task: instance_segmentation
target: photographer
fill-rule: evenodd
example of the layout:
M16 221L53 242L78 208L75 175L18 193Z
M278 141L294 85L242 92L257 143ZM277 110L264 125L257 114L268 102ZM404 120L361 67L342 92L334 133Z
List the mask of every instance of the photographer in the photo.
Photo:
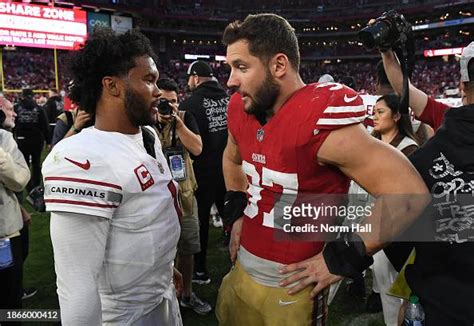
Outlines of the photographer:
M472 221L469 209L474 203L473 189L474 179L473 170L474 162L474 61L474 41L463 50L460 62L460 70L461 74L460 87L463 94L463 107L452 108L437 102L409 83L409 104L417 117L437 130L433 138L409 158L424 180L433 195L433 202L428 208L430 225L435 231L430 242L415 242L416 256L414 264L408 265L405 272L406 280L412 292L418 296L426 314L425 325L474 325L474 313L472 305L474 297L474 283L471 278L474 273L474 245L472 241L474 237L470 222L463 227L457 227L464 221ZM403 74L395 54L389 49L393 47L385 48L380 42L376 45L381 49L385 70L392 87L400 94L403 88Z
M178 85L170 79L160 79L157 84L162 93L158 110L158 121L157 128L162 147L175 180L179 182L179 197L183 213L180 238L178 243L177 262L177 269L183 274L183 291L180 303L182 307L191 308L197 313L203 315L209 313L212 308L208 303L200 299L192 290L192 279L194 264L194 255L200 251L199 230L199 222L197 216L197 209L194 195L197 185L189 152L197 156L202 152L202 143L198 127L193 115L178 110ZM182 164L175 164L172 159L178 156ZM179 165L183 169L178 169Z
M56 145L60 141L65 138L72 136L78 133L83 129L88 127L93 126L95 121L94 116L89 113L85 112L85 110L80 107L70 111L65 111L57 117L56 123L54 129L52 139L52 146Z
M20 232L23 227L22 211L15 193L23 190L30 178L30 173L25 160L22 154L19 150L11 132L3 129L12 129L15 125L14 121L16 114L13 110L12 104L4 98L0 98L0 115L1 113L0 126L0 214L0 309L21 309L23 268L24 250Z

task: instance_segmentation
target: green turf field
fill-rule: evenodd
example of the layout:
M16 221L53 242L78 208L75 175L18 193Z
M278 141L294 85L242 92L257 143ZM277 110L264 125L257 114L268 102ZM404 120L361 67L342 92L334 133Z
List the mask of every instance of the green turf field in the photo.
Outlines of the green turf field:
M51 243L49 235L49 213L40 214L32 212L33 223L30 228L30 253L26 262L24 281L26 287L31 286L38 288L38 293L33 297L24 301L24 307L33 309L38 308L51 309L59 307L56 294L55 277ZM355 300L346 293L344 283L330 308L330 316L329 325L339 326L346 325L368 325L372 326L383 325L381 314L369 315L363 313L364 304L359 300ZM210 235L210 241L208 253L209 269L212 281L210 285L194 285L194 290L201 297L209 302L214 306L216 301L218 287L222 278L230 267L226 252L221 246L221 229L216 229L211 226ZM209 325L218 325L213 312L206 316L200 316L188 310L183 310L183 317L184 325L188 326ZM32 211L31 207L27 206L28 211ZM23 323L27 325L34 323Z

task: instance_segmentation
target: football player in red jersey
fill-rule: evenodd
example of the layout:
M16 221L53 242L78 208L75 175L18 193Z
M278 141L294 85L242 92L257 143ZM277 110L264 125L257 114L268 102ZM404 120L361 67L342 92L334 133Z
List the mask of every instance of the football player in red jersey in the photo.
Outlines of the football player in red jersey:
M284 18L273 14L250 15L242 22L233 22L225 29L223 41L227 48L227 61L232 69L227 86L237 89L228 106L229 137L223 160L224 175L228 192L226 199L227 222L233 223L231 243L231 258L235 265L231 272L225 277L220 288L216 312L220 325L325 325L327 317L326 296L328 286L343 276L353 276L370 265L370 255L383 246L379 237L368 234L346 234L344 243L313 241L299 241L275 238L276 222L281 213L275 207L275 196L305 193L338 195L347 193L350 178L354 179L378 199L368 220L374 224L373 234L378 234L381 214L381 195L427 194L427 190L417 172L400 153L370 136L360 123L366 118L361 98L351 89L336 83L304 84L298 72L300 59L298 43L294 30ZM414 199L417 196L402 196L395 211L389 216L398 222L391 228L396 234L421 213L426 202Z

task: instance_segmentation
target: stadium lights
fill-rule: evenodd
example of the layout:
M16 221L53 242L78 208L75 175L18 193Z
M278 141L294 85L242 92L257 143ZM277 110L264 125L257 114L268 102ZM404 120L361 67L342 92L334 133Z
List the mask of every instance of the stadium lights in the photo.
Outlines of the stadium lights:
M185 60L192 60L205 59L209 59L210 57L210 55L199 55L189 54L185 54L184 56Z

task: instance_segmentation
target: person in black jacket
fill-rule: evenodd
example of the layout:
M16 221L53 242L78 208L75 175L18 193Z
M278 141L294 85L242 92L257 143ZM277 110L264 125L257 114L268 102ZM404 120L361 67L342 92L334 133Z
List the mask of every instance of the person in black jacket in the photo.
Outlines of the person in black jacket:
M20 150L23 154L27 163L31 160L32 166L32 176L27 188L28 192L30 191L41 183L41 153L44 147L44 143L51 144L48 120L44 112L35 102L33 98L33 91L30 89L24 89L22 93L22 98L14 107L14 109L17 114L16 126L15 133L16 131L18 145Z
M55 127L56 119L64 110L64 105L61 97L56 89L50 89L49 92L49 97L44 107L44 110L47 117L50 128L50 134L53 135L54 127Z
M474 221L473 217L474 197L474 41L463 49L460 63L462 100L464 106L453 108L438 102L411 84L409 88L410 106L418 118L436 130L436 134L409 158L422 177L432 194L433 200L424 215L400 237L402 241L413 240L416 253L414 264L408 265L405 272L407 282L413 294L418 296L425 312L425 325L431 326L454 325L469 326L474 325L474 312L472 308L474 299L474 282L472 276L474 272ZM397 58L392 51L387 51L382 54L387 75L394 89L400 92L403 78Z
M203 148L200 156L193 157L194 161L193 165L198 186L195 196L197 200L200 225L200 234L201 252L195 255L195 265L193 282L200 284L210 284L210 279L208 275L206 261L210 210L213 203L217 206L220 215L222 215L225 192L226 192L222 169L222 156L227 140L227 108L229 97L225 91L217 81L210 66L205 61L195 61L189 67L187 73L189 77L188 82L192 95L180 104L180 110L184 110L193 114L198 125L202 140Z

